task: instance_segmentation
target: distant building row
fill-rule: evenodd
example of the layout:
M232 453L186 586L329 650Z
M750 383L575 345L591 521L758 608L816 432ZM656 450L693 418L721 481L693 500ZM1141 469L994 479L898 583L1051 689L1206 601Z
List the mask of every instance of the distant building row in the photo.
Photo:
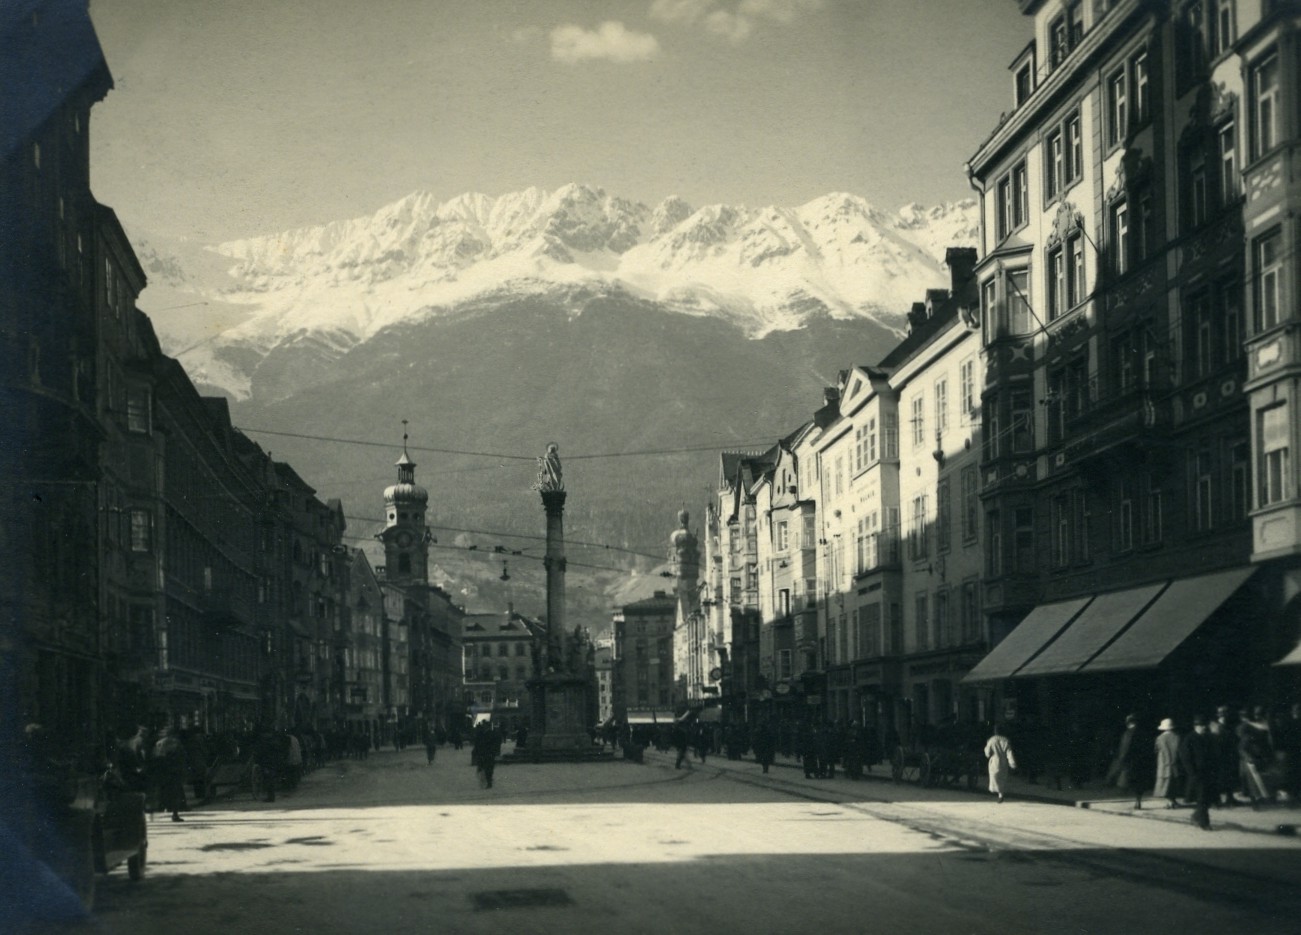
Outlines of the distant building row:
M949 250L950 289L930 292L908 314L908 337L880 362L846 369L809 420L766 451L725 453L705 521L699 606L677 619L677 679L683 704L717 698L742 716L761 710L861 721L904 740L928 725L1005 717L1080 728L1133 710L1189 715L1226 702L1279 703L1301 691L1301 473L1295 453L1301 431L1301 3L1263 0L1175 2L1020 0L1035 37L1013 64L1013 107L966 165L982 209L980 250Z
M4 21L4 48L23 52L3 66L23 91L5 102L0 248L0 540L8 567L0 582L0 647L8 724L39 721L68 743L101 743L106 732L138 722L183 719L210 730L235 729L254 722L363 730L380 737L414 714L440 719L463 708L458 608L411 567L406 535L388 534L392 573L371 569L362 552L344 547L345 518L339 501L322 502L290 466L272 458L232 426L225 400L201 397L177 362L162 353L148 318L135 307L146 278L117 219L89 190L89 110L113 85L85 8L46 2Z

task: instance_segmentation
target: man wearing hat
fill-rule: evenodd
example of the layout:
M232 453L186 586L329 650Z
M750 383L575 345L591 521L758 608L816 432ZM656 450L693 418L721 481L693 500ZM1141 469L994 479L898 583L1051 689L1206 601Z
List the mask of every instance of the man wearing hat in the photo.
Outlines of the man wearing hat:
M1186 777L1185 799L1195 804L1191 821L1204 830L1210 830L1209 807L1214 791L1215 763L1206 717L1198 715L1193 720L1194 730L1184 737L1179 745L1178 759Z
M1175 791L1179 770L1178 759L1179 737L1175 730L1175 725L1172 719L1167 717L1157 726L1160 732L1155 742L1156 762L1156 778L1153 797L1165 797L1167 809L1177 807Z

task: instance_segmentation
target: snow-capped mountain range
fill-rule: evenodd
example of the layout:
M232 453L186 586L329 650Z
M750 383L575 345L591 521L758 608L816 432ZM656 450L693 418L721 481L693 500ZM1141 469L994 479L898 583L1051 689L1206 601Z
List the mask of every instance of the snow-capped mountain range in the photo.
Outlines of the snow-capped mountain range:
M440 203L430 192L416 192L364 217L214 245L136 243L154 292L172 307L200 297L207 305L202 324L154 313L160 333L197 382L220 387L238 399L249 396L251 365L277 349L307 342L323 353L341 354L392 326L454 313L461 306L540 293L623 293L680 314L723 318L752 338L800 328L813 314L839 319L862 317L895 328L925 289L948 284L943 259L946 247L976 243L977 217L974 199L927 209L913 203L895 212L881 211L854 194L832 193L793 208L714 205L696 208L673 196L654 208L611 195L598 188L572 184L551 192L533 188L494 197L470 193Z

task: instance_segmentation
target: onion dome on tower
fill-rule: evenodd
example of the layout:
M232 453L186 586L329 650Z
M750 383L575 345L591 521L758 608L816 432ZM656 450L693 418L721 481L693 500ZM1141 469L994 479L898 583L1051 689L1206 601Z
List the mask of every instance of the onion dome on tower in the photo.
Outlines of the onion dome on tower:
M428 493L425 488L415 483L414 475L417 464L409 458L404 442L404 451L395 463L398 468L398 482L385 488L384 495L388 524L392 525L395 520L393 510L400 505L412 506L418 504L422 510L428 501Z
M396 463L398 470L398 481L384 490L385 512L385 527L379 535L385 546L385 573L388 581L400 584L422 584L427 581L428 548L433 539L426 527L427 490L415 482L415 463L409 457L404 419L403 451Z

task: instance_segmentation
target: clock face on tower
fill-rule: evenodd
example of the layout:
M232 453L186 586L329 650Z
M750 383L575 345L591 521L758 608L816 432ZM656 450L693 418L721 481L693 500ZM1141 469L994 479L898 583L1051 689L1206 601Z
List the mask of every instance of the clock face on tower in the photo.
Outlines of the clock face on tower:
M413 538L411 534L405 530L397 534L396 541L399 547L404 548L408 548L412 544Z

